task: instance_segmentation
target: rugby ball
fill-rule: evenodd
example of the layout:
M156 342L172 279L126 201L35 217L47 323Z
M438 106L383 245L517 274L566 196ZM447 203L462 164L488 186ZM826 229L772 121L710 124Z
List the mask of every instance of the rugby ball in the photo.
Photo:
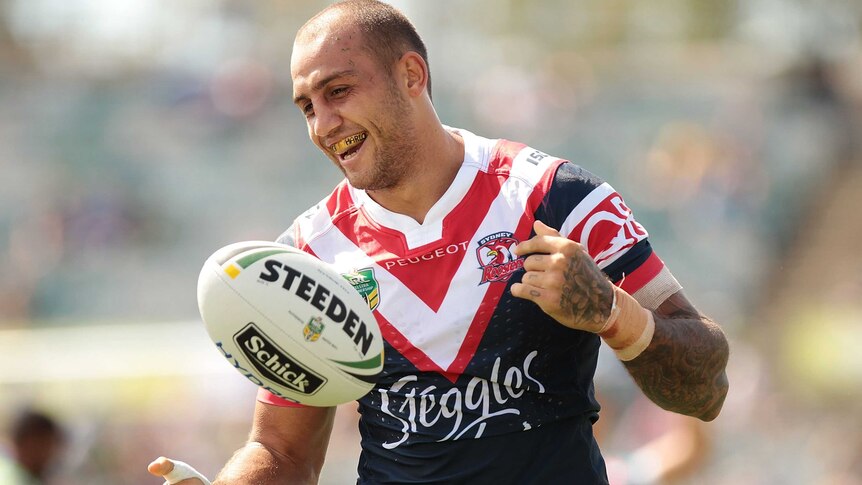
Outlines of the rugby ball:
M381 333L367 302L335 268L309 254L287 245L261 241L245 241L222 247L205 261L199 277L197 291L199 308L206 330L220 352L236 370L257 385L284 399L310 406L332 406L358 399L371 390L383 365L383 345Z

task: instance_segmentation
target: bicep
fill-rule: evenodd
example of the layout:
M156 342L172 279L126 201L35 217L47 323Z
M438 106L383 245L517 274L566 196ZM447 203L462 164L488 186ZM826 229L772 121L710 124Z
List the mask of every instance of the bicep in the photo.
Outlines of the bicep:
M691 319L699 319L703 316L688 299L681 289L668 297L661 303L655 311L655 315L668 319L678 319L682 318Z
M323 464L335 416L336 407L285 407L272 405L258 401L255 408L250 440L260 443L281 459L299 466L312 466L318 473Z

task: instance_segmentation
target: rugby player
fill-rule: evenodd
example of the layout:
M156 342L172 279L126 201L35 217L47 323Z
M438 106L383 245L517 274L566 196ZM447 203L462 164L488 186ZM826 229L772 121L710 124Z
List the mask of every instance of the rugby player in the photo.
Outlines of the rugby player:
M594 396L593 378L602 339L614 351L645 395L664 409L709 421L718 416L728 388L725 370L729 349L721 328L695 308L650 244L647 232L614 188L582 167L517 142L486 137L440 123L432 102L427 48L408 19L394 7L372 0L334 3L309 20L296 35L291 62L294 102L306 119L310 139L346 176L330 195L296 219L279 239L329 262L351 257L386 341L384 369L375 388L359 401L362 444L357 483L608 483L604 462L591 429L601 409ZM258 396L248 443L234 454L216 478L216 483L316 483L323 464L335 413L333 408L301 407L261 390ZM150 473L184 485L200 483L192 468L163 457L150 464Z

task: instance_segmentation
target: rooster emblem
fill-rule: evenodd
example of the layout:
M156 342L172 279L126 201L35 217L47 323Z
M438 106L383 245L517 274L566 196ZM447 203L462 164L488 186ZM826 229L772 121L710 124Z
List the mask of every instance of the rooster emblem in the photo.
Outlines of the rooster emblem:
M477 249L477 258L483 272L480 284L499 281L507 281L512 273L523 266L523 260L515 256L512 251L514 247L518 242L510 232L500 232L482 238Z
M487 263L485 264L492 264L499 265L514 260L514 258L509 247L503 244L498 243L486 253Z

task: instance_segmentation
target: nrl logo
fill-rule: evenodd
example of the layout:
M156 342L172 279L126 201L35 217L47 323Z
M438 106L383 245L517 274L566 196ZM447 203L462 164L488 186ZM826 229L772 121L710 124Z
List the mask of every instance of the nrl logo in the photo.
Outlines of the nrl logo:
M313 342L318 340L321 334L325 327L322 321L322 317L311 317L303 330L303 334L306 341Z
M492 282L507 281L512 273L523 267L523 259L517 258L512 251L518 242L511 232L498 232L482 238L478 243L477 256L482 272L481 284Z
M380 297L379 284L375 277L373 268L366 268L358 270L354 270L348 273L342 275L356 290L365 300L371 310L374 311L378 306L380 302Z

